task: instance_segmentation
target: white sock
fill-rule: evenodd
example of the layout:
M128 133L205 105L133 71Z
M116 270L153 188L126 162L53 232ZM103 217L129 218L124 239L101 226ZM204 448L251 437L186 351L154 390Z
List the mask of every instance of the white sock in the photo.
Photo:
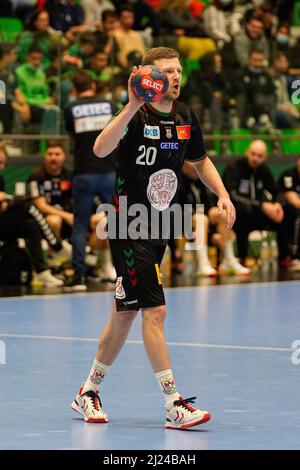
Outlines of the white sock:
M100 384L103 382L104 378L108 372L110 368L110 366L104 364L100 362L99 362L95 359L94 361L88 377L83 388L82 393L84 393L91 390L95 392L97 392Z
M235 256L233 246L233 240L228 240L225 242L224 249L224 259L229 260L231 260L236 257Z
M155 373L155 376L161 390L164 396L166 404L167 405L171 402L173 403L174 401L179 399L180 396L177 390L173 376L172 369L167 369L169 370L166 370Z
M199 265L200 264L210 264L210 262L208 256L208 246L205 244L198 244L196 248L196 252Z

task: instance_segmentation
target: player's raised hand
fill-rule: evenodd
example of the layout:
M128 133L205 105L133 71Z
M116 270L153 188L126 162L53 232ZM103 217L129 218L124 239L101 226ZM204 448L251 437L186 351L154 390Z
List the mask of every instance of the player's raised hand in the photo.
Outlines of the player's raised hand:
M130 75L128 82L128 94L129 102L130 106L131 106L137 109L144 105L145 101L137 96L134 92L132 88L132 81L134 73L138 70L138 67L134 66L131 74Z

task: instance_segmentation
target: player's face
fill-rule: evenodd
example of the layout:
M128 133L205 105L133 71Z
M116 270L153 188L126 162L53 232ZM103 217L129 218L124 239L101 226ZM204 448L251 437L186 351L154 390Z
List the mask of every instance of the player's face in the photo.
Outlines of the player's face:
M56 173L61 171L65 160L65 154L62 148L57 146L58 147L49 147L46 152L45 157L45 162L46 170L50 173Z
M252 145L254 146L250 146L246 155L248 162L249 166L254 169L261 165L266 159L267 155L264 147L259 145L256 146Z
M158 66L161 70L161 71L165 72L168 78L169 82L169 87L166 99L173 100L178 99L180 92L180 86L182 78L182 68L178 58L173 58L171 59L160 59L154 61L154 65Z

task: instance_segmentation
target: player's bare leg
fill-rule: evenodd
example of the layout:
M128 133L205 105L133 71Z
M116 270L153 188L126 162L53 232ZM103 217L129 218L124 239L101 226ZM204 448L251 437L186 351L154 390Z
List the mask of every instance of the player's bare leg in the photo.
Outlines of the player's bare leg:
M101 402L99 396L99 386L108 372L112 363L119 353L123 346L127 338L133 321L137 315L137 311L117 312L115 302L113 302L112 311L111 315L106 325L100 338L96 355L94 362L88 377L84 385L80 388L76 397L71 406L73 410L81 414L86 422L106 423L108 420L106 413L103 411Z
M165 337L164 326L166 315L166 307L163 305L158 307L144 308L142 312L142 330L145 348L156 377L158 383L165 398L167 414L165 428L184 429L207 422L211 417L207 411L202 411L189 405L189 403L194 403L195 397L184 399L179 394L176 387L172 371L168 348Z

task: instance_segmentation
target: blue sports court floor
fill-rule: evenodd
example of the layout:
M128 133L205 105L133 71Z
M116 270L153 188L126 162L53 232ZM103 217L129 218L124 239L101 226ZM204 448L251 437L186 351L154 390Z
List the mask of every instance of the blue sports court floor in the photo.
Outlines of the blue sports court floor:
M144 352L140 330L140 318L134 325L129 340L102 387L102 401L111 421L107 425L86 424L70 410L70 404L81 381L86 378L95 352L97 336L108 318L112 296L111 292L57 296L38 296L0 299L0 342L3 363L6 348L6 364L0 365L0 449L170 449L300 449L300 363L300 354L292 349L292 343L300 338L300 282L291 282L166 289L168 307L167 334L177 386L186 398L197 394L199 406L213 413L213 421L187 431L164 430L164 410L162 398Z

